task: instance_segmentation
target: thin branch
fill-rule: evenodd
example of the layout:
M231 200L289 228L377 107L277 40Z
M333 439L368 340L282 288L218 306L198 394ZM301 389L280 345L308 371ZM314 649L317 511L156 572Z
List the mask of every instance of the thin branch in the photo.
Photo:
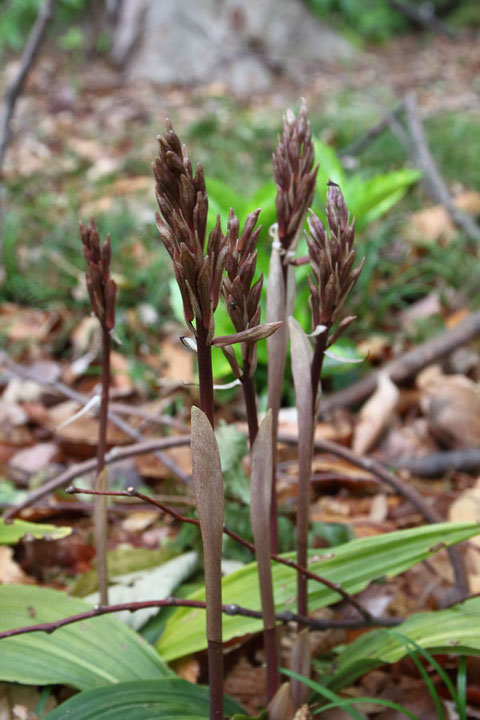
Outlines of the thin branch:
M3 515L5 520L10 520L20 513L23 509L30 506L38 500L55 491L65 487L78 477L95 470L96 464L96 459L91 459L74 465L29 493L23 501L12 507ZM105 456L105 464L108 465L146 454L175 447L182 447L190 444L190 435L183 435L151 440L129 445L123 448L115 447Z
M427 186L433 198L446 209L455 225L464 232L472 240L478 241L480 237L480 228L473 217L456 207L445 183L441 176L428 144L420 117L418 112L415 92L411 92L406 95L405 102L407 124L415 151L412 159L424 173Z
M54 14L56 0L46 0L39 10L34 24L31 30L20 61L18 71L4 94L3 111L0 123L0 174L2 169L6 150L11 138L11 125L16 103L23 90L28 75L31 69L45 34L47 28Z
M54 621L7 630L0 632L0 639L36 632L44 632L49 634L65 626L102 615L125 611L133 612L147 608L158 607L184 607L206 609L206 602L170 597L165 599L138 602L124 603L106 606L97 605L88 611ZM297 622L313 630L323 629L362 628L378 626L385 627L399 626L404 619L384 617L374 618L369 621L356 619L330 620L310 618L297 615L288 610L284 612L276 614L276 620L281 623ZM245 608L235 604L223 604L222 613L232 616L242 616L262 620L262 612Z
M73 495L84 495L122 497L135 497L156 507L176 520L183 523L199 526L199 520L182 515L159 501L144 494L131 487L124 491L106 491L102 492L73 487L69 487L66 492ZM300 575L324 585L341 596L344 601L356 609L365 620L372 621L372 615L353 597L338 584L316 574L306 568L291 560L275 553L271 553L272 560L296 570ZM255 545L225 526L222 531L228 536L246 548L255 555Z

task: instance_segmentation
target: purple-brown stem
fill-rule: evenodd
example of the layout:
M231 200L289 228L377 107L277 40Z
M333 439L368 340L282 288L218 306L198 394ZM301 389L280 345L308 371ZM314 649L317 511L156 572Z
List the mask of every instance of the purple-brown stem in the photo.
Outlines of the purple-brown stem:
M258 418L256 396L254 378L249 375L249 365L247 360L245 363L243 375L241 379L246 409L249 438L250 449L253 445L253 444L258 432Z
M101 380L102 390L99 417L99 427L97 453L97 473L95 484L95 490L106 490L105 458L107 442L108 411L110 378L110 362L111 344L110 331L102 324L102 363ZM101 604L108 604L108 578L107 555L107 530L108 526L106 497L97 496L94 510L97 569L100 598Z
M270 556L274 561L289 567L308 578L317 582L337 593L347 603L356 609L365 620L372 620L372 615L359 602L338 584L318 575L290 559L271 552ZM176 520L183 523L199 526L199 520L181 514L157 500L142 493L133 488L129 488L125 491L106 491L101 493L97 491L78 488L72 486L66 489L67 494L78 495L96 495L100 494L115 497L135 497L147 503L156 507ZM243 546L254 554L255 550L255 545L224 525L223 532L229 537Z
M215 425L214 414L214 388L211 351L211 345L208 341L208 331L204 326L202 322L198 320L197 327L197 350L200 396L200 407L207 416L213 429Z
M306 497L300 497L300 483L298 489L296 534L297 552L297 561L300 566L307 567L308 563L308 539L309 517L309 504L310 482L307 488L307 493ZM316 412L315 414L316 403L325 351L327 347L328 340L329 326L325 331L318 336L316 340L311 369L312 403L312 416L313 420L311 441L313 447L313 440ZM307 579L305 574L299 573L297 577L297 606L299 614L308 615L308 602Z
M184 607L206 609L206 603L202 601L170 597L165 599L125 603L106 606L98 605L88 611L54 621L15 628L0 632L0 639L3 639L33 632L44 632L49 634L65 626L103 615L126 611L134 612L138 610L155 607ZM349 618L342 620L330 620L302 617L290 611L275 614L276 620L281 623L297 622L313 630L340 629L356 629L375 626L392 627L401 624L405 619L384 617L373 618L369 621ZM235 604L223 604L222 612L230 616L241 616L262 619L262 612L243 607Z

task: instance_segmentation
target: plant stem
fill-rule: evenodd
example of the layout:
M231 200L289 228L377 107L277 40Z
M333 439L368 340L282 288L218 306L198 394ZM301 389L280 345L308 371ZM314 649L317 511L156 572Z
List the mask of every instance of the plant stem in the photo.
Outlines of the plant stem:
M215 425L214 416L214 401L213 378L211 351L211 345L208 341L208 331L201 320L197 320L197 349L200 395L200 407L207 416L213 429Z
M97 452L97 474L95 485L95 490L106 490L107 484L107 475L105 467L105 459L107 439L108 410L110 377L110 362L111 340L109 331L102 325L102 366L101 377L102 393L99 417L99 430ZM98 581L101 604L108 604L108 579L107 556L107 498L103 496L98 496L95 501L94 514L95 537Z
M223 661L221 604L222 600L221 567L221 551L220 549L218 561L213 562L213 558L205 557L205 582L208 601L207 614L207 633L208 643L207 648L210 709L210 720L223 720ZM208 339L208 331L201 320L197 320L197 346L200 392L200 406L214 430L215 425L214 414L214 396L211 345ZM208 547L203 539L204 554ZM195 467L194 469L194 483L195 481ZM194 459L192 448L192 459Z
M210 720L223 720L223 649L221 641L213 640L208 639L207 649L208 659L209 694L210 702Z
M328 339L329 325L327 325L327 329L317 337L314 352L311 369L312 405L312 430L311 437L307 439L309 451L303 453L304 457L299 458L300 464L305 463L309 466L303 468L301 475L304 481L298 484L297 503L297 521L296 530L297 552L297 564L306 568L308 564L308 540L311 466L313 453L313 442L316 416L315 409L323 362ZM308 599L307 576L300 572L297 576L297 605L298 613L302 615L308 615Z
M249 362L245 360L243 376L241 380L246 408L250 448L252 448L254 442L258 431L258 420L255 385L253 377L249 375L250 367Z

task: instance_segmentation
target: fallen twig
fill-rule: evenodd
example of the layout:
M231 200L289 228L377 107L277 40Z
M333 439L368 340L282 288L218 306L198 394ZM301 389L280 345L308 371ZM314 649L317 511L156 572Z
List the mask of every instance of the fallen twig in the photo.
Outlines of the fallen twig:
M480 237L480 228L473 217L456 207L445 183L440 174L437 166L429 148L421 120L418 112L415 92L409 92L405 98L406 119L413 147L412 160L424 173L424 179L432 197L446 209L455 225L464 232L470 239L478 241Z
M96 496L129 497L134 497L156 507L176 520L183 523L195 525L199 528L200 524L197 519L184 516L155 499L140 492L133 488L129 488L125 491L108 491L86 490L81 488L71 487L67 489L67 493L74 495L80 495L84 494ZM338 584L316 574L292 560L283 557L275 553L271 553L270 557L276 562L288 566L307 578L315 581L338 593L343 600L356 609L365 620L372 620L372 615L361 604ZM255 556L255 545L224 525L223 532L228 536L246 548Z
M0 122L0 173L2 168L6 150L11 138L11 123L17 101L23 90L25 83L43 39L47 28L54 14L56 0L46 0L39 11L26 43L20 62L17 73L8 87L4 95L2 116Z
M475 474L480 470L480 449L468 449L466 450L458 450L433 453L420 457L394 459L386 463L391 467L401 469L405 469L418 476L428 478L440 477L449 472L456 471Z
M378 369L373 371L357 382L344 389L322 399L320 405L320 416L325 416L334 408L356 406L368 397L377 387L379 372L387 373L394 383L401 383L416 375L419 371L428 365L446 356L458 347L467 343L480 334L480 311L471 314L460 324L438 336L417 346Z
M53 492L66 486L80 476L95 470L97 460L91 459L74 465L31 492L23 501L12 507L3 515L4 519L9 520L13 518L26 508L33 504L38 500ZM188 446L190 442L190 435L174 436L132 444L122 448L114 447L105 457L105 464L108 465L141 455L176 447Z
M140 602L124 603L106 606L97 605L88 611L54 621L7 630L0 632L0 639L36 632L44 632L48 634L68 625L106 614L125 611L135 612L142 609L154 607L185 607L206 609L206 602L170 597L165 599ZM294 614L290 610L276 614L276 620L281 623L297 622L312 630L339 629L353 629L379 626L388 627L400 625L404 619L384 617L375 618L370 621L358 619L330 620L310 618ZM262 612L245 608L235 604L222 605L222 613L232 616L238 615L262 620Z

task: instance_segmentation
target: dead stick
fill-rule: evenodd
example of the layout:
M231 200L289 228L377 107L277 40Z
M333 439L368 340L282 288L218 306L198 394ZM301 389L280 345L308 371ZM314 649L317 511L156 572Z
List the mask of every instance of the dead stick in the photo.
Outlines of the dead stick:
M43 39L49 23L53 17L56 0L46 0L40 9L30 33L21 58L18 70L13 80L6 90L4 97L2 117L0 123L0 173L2 168L6 150L11 138L11 121L13 116L16 103L23 90L25 83Z
M49 494L70 484L75 478L95 470L96 466L96 459L91 459L74 465L50 480L40 487L34 490L19 504L10 508L3 516L5 520L12 519L24 509ZM189 445L190 441L190 435L184 435L157 439L129 445L123 448L113 448L105 457L105 464L108 465L151 452Z
M165 599L139 602L124 603L107 606L98 605L88 611L54 621L16 628L0 632L0 639L36 632L44 632L48 634L68 625L106 614L125 611L134 612L142 609L154 607L184 607L206 609L206 602L170 597ZM403 620L399 618L376 618L371 621L357 619L331 620L309 618L294 614L290 610L276 614L276 620L282 623L297 622L313 630L338 629L350 628L352 629L375 626L389 627L399 625ZM222 605L222 613L232 616L241 616L262 619L262 612L239 606L235 604Z
M415 92L411 92L406 95L405 104L407 124L413 145L414 154L413 161L424 173L427 186L433 198L446 209L455 225L464 232L472 240L478 241L480 237L480 228L472 217L455 206L447 187L440 173L429 148L421 120L418 112Z
M72 486L66 489L67 494L76 495L109 496L114 497L135 497L157 508L177 521L199 527L200 523L197 519L184 516L155 499L142 493L131 487L124 491L107 491L89 490ZM354 607L365 620L371 620L372 616L361 604L338 584L316 574L292 560L272 552L270 556L274 561L289 567L295 570L304 577L315 581L327 587L338 594L344 601ZM255 545L224 525L222 532L246 548L255 556Z
M457 348L467 343L480 334L480 311L469 315L463 322L439 336L419 345L397 358L384 365L381 369L375 370L357 382L347 388L322 399L320 405L320 416L325 416L334 408L355 406L367 398L377 388L378 376L380 372L387 373L394 383L400 383L406 381L428 365L443 358Z

